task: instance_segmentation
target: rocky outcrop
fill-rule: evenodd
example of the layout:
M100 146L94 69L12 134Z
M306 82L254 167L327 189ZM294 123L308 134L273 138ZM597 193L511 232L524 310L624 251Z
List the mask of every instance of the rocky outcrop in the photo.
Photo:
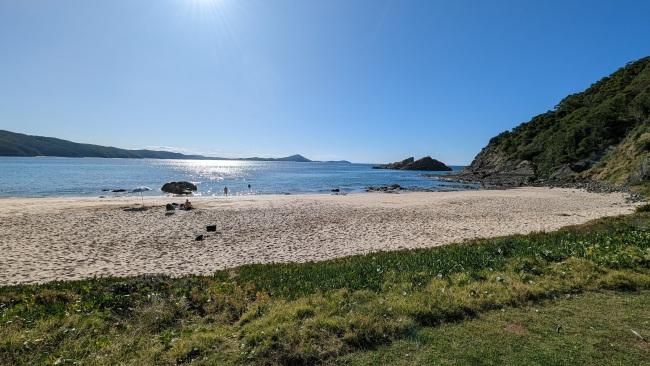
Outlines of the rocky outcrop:
M366 192L377 192L392 193L396 193L404 189L398 184L391 184L393 185L385 186L370 186L366 187Z
M646 156L642 161L640 165L636 168L630 176L629 181L630 184L638 184L650 181L650 156Z
M409 165L414 163L415 161L414 157L410 157L408 158L403 160L399 162L397 162L375 166L374 165L373 169L403 169Z
M443 163L435 159L433 159L429 156L416 160L412 157L403 160L399 162L397 162L375 166L372 168L377 169L383 169L406 170L438 171L451 171L452 169Z
M166 193L177 194L181 195L190 194L194 191L197 191L197 186L192 183L184 181L177 182L170 182L166 183L161 187L161 191Z
M485 185L492 186L519 186L531 183L536 180L536 173L534 164L530 161L526 160L514 160L504 153L496 146L489 144L477 155L471 164L458 174L455 174L451 179L467 182L479 182Z

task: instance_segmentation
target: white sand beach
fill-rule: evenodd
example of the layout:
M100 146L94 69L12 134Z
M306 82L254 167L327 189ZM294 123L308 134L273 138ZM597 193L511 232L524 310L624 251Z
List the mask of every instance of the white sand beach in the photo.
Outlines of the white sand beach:
M508 190L485 190L454 192L385 194L381 193L366 193L343 195L288 195L228 197L190 197L197 210L165 216L165 203L183 202L185 198L171 197L144 198L148 211L124 211L140 204L140 197L104 198L0 198L0 285L82 279L97 276L127 276L158 273L176 276L187 274L209 274L219 269L260 262L305 262L379 251L431 247L474 238L552 230L602 217L630 213L636 205L626 202L623 193L599 194L572 189L521 188ZM217 224L218 233L205 233L205 225ZM198 234L207 234L204 241L194 241Z

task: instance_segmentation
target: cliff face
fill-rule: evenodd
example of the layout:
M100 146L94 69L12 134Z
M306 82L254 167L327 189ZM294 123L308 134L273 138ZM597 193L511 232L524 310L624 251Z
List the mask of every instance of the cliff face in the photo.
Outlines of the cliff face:
M535 117L530 121L494 137L461 175L464 179L475 180L496 184L515 185L544 181L600 180L616 184L634 184L646 182L650 177L650 56L629 64L594 84L583 92L567 96L552 110Z

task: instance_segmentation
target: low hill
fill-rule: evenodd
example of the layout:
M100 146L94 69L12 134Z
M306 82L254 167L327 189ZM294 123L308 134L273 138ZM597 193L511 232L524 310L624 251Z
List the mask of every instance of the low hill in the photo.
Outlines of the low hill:
M300 155L296 155L280 158L262 158L258 157L242 159L232 159L217 157L208 157L200 155L189 155L166 151L144 150L131 150L88 144L77 143L56 138L29 135L0 130L0 156L9 156L28 157L39 156L117 158L181 159L200 160L238 160L261 161L277 161L310 162L310 160Z
M277 158L262 158L258 157L248 158L240 159L242 160L257 161L280 161L301 162L312 162L312 161L299 154L295 154L287 157Z
M630 63L581 92L567 96L552 110L539 115L511 130L494 137L462 174L463 178L491 183L512 185L549 181L597 180L620 185L646 183L650 178L650 56Z

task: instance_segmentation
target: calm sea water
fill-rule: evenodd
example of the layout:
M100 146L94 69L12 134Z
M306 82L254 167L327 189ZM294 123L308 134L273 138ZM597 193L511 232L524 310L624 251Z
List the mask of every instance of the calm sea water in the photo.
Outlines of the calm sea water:
M422 172L406 171L374 170L369 164L268 162L124 159L38 157L34 158L0 157L0 196L109 196L117 194L102 191L106 189L132 189L139 186L147 186L153 189L146 195L161 195L160 187L166 182L184 180L196 183L199 189L198 195L221 195L226 185L231 194L239 195L250 194L329 193L334 187L346 192L361 192L368 186L399 184L404 187L441 190L469 189L474 187L439 180L423 176Z

